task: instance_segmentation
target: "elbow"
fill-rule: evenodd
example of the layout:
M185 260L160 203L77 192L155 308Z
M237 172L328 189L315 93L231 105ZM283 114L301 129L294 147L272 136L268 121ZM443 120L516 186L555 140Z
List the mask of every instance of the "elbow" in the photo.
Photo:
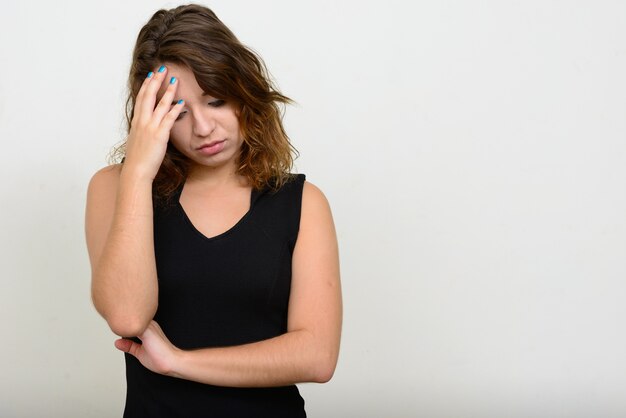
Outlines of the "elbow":
M121 337L134 337L142 334L148 326L156 313L157 307L157 303L146 303L144 304L133 302L122 304L118 302L114 304L107 303L107 298L102 296L92 288L92 303L96 310L106 321L109 327L113 333ZM137 306L143 306L143 309L138 309Z
M141 335L143 333L150 323L150 319L140 318L133 318L129 316L124 317L116 317L106 318L108 325L113 333L121 337L135 337Z
M326 383L330 381L334 374L334 368L325 368L327 369L319 370L313 380L314 383L319 383L321 384Z
M324 338L316 335L312 332L303 331L302 335L307 337L308 341L305 344L306 359L303 365L305 367L301 382L322 383L326 383L330 381L334 375L339 355L339 338Z
M336 368L337 360L337 353L328 353L324 355L317 358L313 369L313 373L311 381L315 383L325 383L329 382L332 378L334 374Z
M141 335L148 326L151 320L156 312L156 308L142 314L139 312L124 312L109 306L104 306L98 303L95 297L92 299L97 312L105 319L109 327L113 333L121 337L135 337Z

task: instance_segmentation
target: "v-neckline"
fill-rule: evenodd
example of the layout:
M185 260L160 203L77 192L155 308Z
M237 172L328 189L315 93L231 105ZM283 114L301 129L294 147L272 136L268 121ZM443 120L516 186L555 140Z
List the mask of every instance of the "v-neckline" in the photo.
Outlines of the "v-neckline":
M220 239L230 234L240 227L240 225L244 224L251 214L257 199L262 193L254 188L252 188L250 192L250 201L248 210L244 214L235 224L226 230L216 235L209 237L207 236L197 228L191 220L180 201L185 182L176 190L175 202L181 213L185 222L195 234L205 241L211 241Z

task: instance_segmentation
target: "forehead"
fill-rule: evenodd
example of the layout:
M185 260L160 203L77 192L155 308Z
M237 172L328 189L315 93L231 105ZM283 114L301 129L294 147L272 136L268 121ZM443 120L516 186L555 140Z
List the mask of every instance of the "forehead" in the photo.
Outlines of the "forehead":
M186 100L189 100L195 97L201 97L204 93L202 88L198 84L194 74L191 70L186 67L170 63L164 63L167 69L167 73L157 93L157 99L160 99L165 93L170 83L171 78L174 77L177 79L177 86L175 96L176 99L182 98Z

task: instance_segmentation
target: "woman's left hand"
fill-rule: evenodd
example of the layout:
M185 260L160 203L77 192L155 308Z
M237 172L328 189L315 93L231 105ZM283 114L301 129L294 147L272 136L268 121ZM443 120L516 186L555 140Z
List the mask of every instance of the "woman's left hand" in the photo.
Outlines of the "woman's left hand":
M167 375L171 373L181 350L174 346L165 335L158 323L152 320L148 326L142 334L137 337L143 342L140 344L127 339L119 339L115 341L115 347L120 350L129 353L138 359L144 367L156 373Z

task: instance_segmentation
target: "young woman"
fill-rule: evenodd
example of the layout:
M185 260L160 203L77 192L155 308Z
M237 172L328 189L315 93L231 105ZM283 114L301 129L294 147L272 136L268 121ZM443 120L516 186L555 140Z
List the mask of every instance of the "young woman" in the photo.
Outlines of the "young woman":
M291 174L293 149L282 126L281 106L290 101L273 87L262 61L233 35L211 10L196 4L158 11L139 32L130 72L127 111L129 133L122 147L117 150L122 162L99 170L90 181L87 198L86 235L92 271L93 304L119 338L114 345L125 353L127 385L125 417L305 417L304 403L295 385L300 382L327 382L333 374L338 357L342 311L337 244L331 213L323 193L300 175Z

